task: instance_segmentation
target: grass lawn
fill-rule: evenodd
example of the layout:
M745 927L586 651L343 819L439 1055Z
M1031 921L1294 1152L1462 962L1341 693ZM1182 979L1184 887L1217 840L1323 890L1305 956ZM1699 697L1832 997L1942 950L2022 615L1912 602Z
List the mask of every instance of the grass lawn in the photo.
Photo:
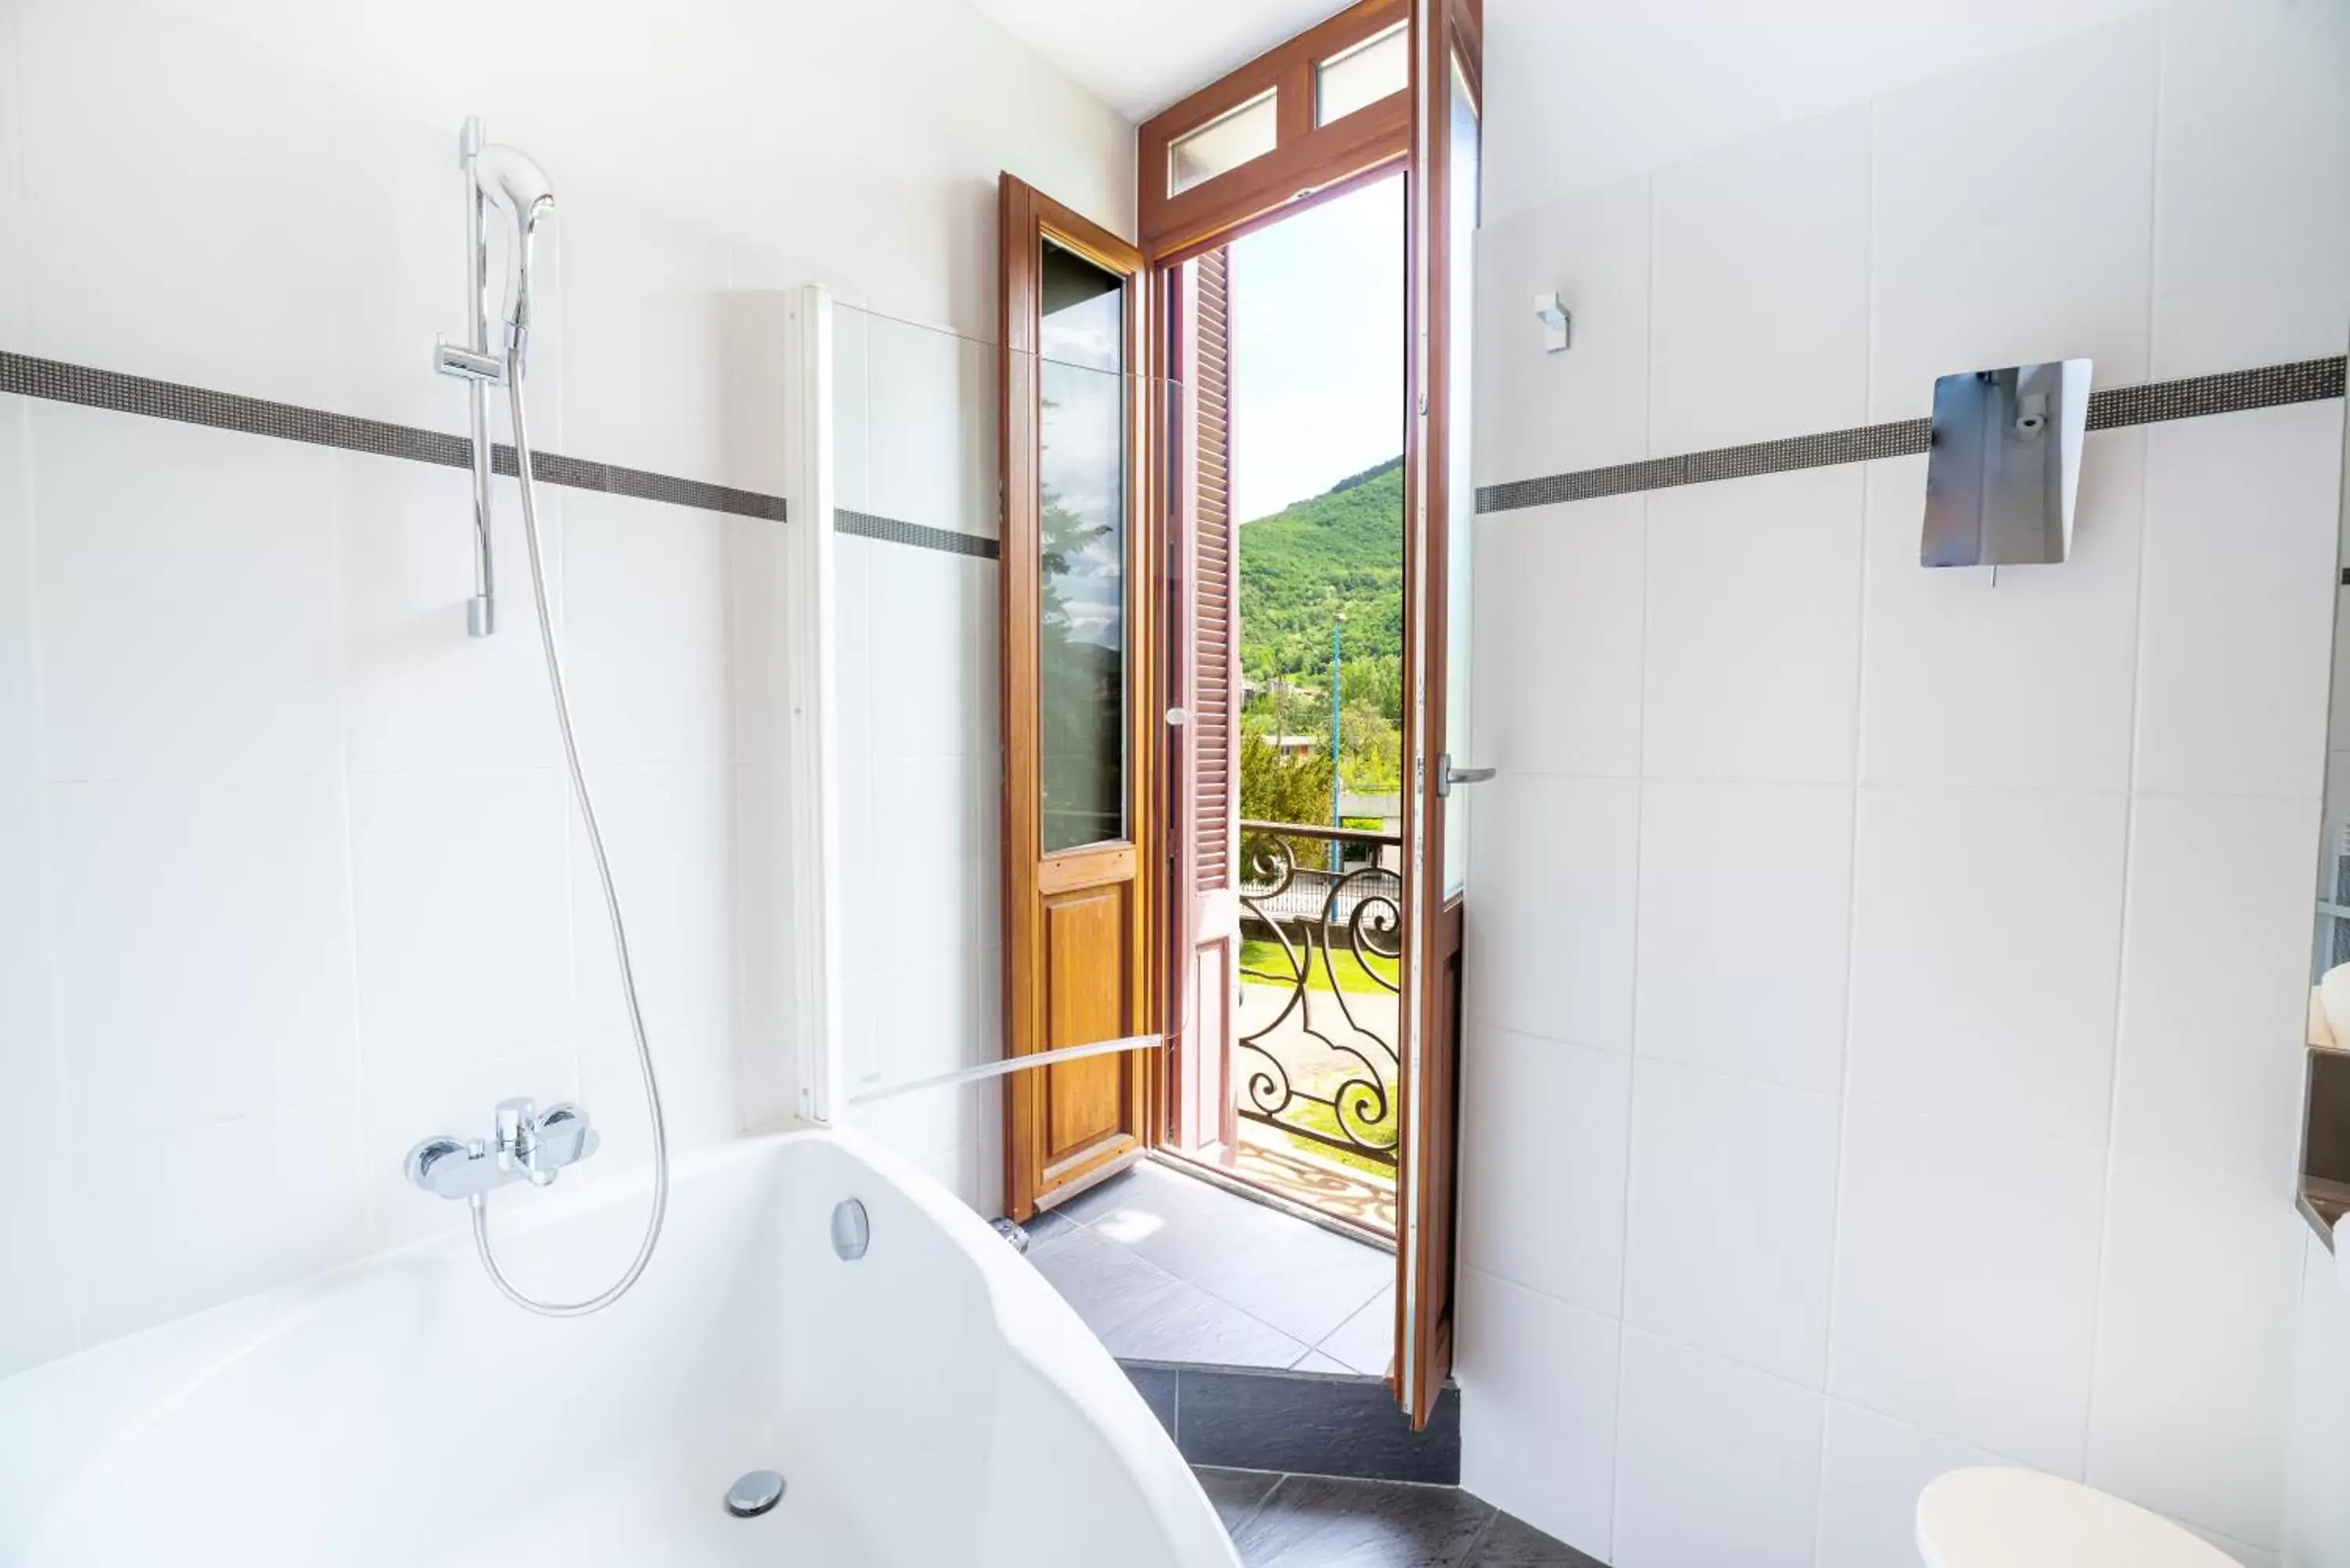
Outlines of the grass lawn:
M1309 957L1308 989L1329 993L1333 989L1328 970L1336 970L1339 989L1347 992L1391 996L1399 979L1399 961L1366 952L1359 959L1344 950L1328 958L1326 970L1324 950L1317 944ZM1287 987L1286 977L1295 972L1293 960L1276 940L1252 939L1243 940L1241 962L1246 983ZM1389 982L1384 986L1364 971L1366 963ZM1302 945L1292 950L1304 952Z

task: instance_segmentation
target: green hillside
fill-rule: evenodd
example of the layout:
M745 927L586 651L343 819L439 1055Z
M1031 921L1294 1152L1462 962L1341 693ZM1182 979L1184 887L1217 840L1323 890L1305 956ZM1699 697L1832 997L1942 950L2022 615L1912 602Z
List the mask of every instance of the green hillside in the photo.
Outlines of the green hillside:
M1240 603L1243 672L1253 681L1289 675L1318 689L1326 681L1334 614L1345 610L1347 663L1350 670L1361 659L1367 677L1378 664L1400 659L1402 585L1402 461L1399 457L1336 483L1329 491L1241 527Z

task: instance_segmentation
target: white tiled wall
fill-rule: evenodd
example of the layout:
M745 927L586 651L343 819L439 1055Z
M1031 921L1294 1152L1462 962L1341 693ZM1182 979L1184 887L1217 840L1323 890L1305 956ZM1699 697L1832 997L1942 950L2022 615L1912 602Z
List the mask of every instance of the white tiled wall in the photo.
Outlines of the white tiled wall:
M982 557L840 534L836 539L839 655L841 858L846 868L843 1013L850 1093L893 1085L994 1059L1001 1054L999 564ZM996 352L992 345L858 309L836 312L836 468L839 507L982 539L998 538ZM1001 1212L1001 1095L996 1084L920 1091L852 1110L851 1122L877 1133L988 1216Z
M1478 522L1476 730L1501 774L1479 819L1468 951L1461 1333L1465 1484L1621 1568L1733 1562L1873 1568L1916 1561L1908 1509L1933 1473L1995 1458L2085 1479L2188 1521L2251 1564L2341 1563L2340 1420L2314 1407L2293 1510L2284 1507L2295 1313L2308 1361L2345 1355L2328 1283L2305 1293L2291 1189L2332 612L2343 405L2334 402L2091 436L2073 561L1999 576L1917 566L1923 460L1903 459L1495 514ZM1550 6L1489 10L1490 173L1480 264L1478 479L1484 483L1922 413L1939 372L2087 353L2103 385L2342 352L2350 319L2350 15L2334 6L2181 4L2078 9L2094 26L1944 75L1886 67L1875 98L1731 126L1655 168L1607 169L1611 151L1557 155L1605 178L1553 182L1509 129L1586 112L1513 99L1538 88L1503 62L1565 58L1579 39L1630 57L1628 18L1582 40ZM1556 288L1575 310L1575 348L1546 356L1522 301ZM1607 105L1633 147L1656 114L1632 83ZM1835 49L1895 60L1856 24Z
M469 483L455 472L12 397L0 400L0 1373L408 1241L463 1217L404 1188L396 1162L424 1132L478 1127L501 1095L583 1099L607 1130L607 1150L579 1179L608 1179L645 1158L647 1137L594 875L563 777L532 628L515 487L499 484L501 634L468 641ZM463 393L427 368L432 337L462 329L462 208L452 141L468 111L546 164L557 188L529 388L541 447L707 481L778 490L782 348L774 293L806 280L979 337L993 331L993 181L1008 167L1115 226L1131 211L1132 131L958 0L866 8L712 0L561 19L509 0L318 6L290 0L0 0L0 348L457 432ZM550 488L546 541L579 732L626 908L674 1144L689 1153L787 1109L771 899L742 878L773 860L773 524ZM958 1057L993 1053L992 974L993 816L980 738L993 734L993 564L844 541L850 703L859 879L899 891L868 909L851 1018L866 1033ZM873 357L875 414L843 455L879 479L853 504L936 525L992 533L993 496L992 349L910 327ZM975 1199L992 1118L951 1106L933 1164Z

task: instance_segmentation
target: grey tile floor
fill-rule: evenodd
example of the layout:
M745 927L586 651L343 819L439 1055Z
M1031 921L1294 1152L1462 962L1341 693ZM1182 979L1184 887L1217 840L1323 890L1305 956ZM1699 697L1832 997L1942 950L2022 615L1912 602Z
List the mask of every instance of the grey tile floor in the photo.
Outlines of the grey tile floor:
M1455 1488L1195 1467L1195 1471L1232 1538L1245 1568L1606 1568L1603 1564Z
M1029 1258L1118 1357L1382 1376L1392 1351L1393 1255L1147 1160L1032 1223Z

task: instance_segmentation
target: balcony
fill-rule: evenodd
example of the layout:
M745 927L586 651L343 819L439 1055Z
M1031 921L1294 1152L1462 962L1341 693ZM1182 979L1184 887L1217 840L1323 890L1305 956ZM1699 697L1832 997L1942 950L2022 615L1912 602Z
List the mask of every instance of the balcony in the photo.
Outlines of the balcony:
M1400 836L1391 833L1251 820L1241 825L1241 957L1232 1080L1240 1136L1231 1161L1235 1172L1342 1220L1389 1237L1394 1232L1396 1173L1400 1128L1396 1095L1399 1074Z

